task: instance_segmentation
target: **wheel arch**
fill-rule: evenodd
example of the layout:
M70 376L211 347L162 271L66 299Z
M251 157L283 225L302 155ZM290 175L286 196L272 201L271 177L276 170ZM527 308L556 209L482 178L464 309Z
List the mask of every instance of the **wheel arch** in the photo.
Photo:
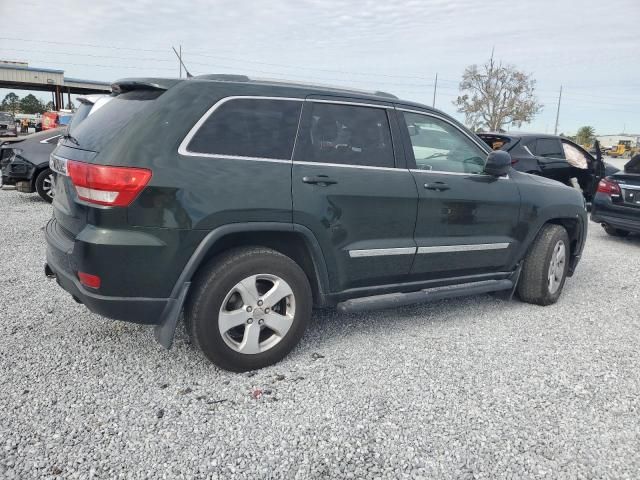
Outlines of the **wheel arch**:
M313 292L314 305L325 305L325 294L329 291L326 265L318 243L313 234L304 227L290 224L250 224L234 224L223 227L224 231L217 235L214 230L204 239L196 252L197 257L194 262L189 261L178 283L180 284L194 279L211 259L230 248L245 247L263 247L270 248L289 257L301 267L307 276Z

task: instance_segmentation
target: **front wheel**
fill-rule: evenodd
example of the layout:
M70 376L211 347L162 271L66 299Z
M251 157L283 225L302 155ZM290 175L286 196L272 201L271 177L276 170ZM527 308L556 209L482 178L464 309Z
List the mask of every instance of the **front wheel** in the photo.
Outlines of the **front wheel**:
M53 185L53 173L51 169L47 168L38 174L37 178L36 176L35 187L37 192L41 198L49 203L52 203L54 194Z
M562 226L551 224L547 224L542 228L530 250L525 258L518 284L518 295L523 301L540 305L550 305L557 301L562 291L565 282L568 269L570 250L570 246L568 234Z
M255 247L232 250L213 260L197 278L186 311L188 329L195 343L212 362L223 369L237 372L258 369L276 363L289 353L300 340L311 317L312 299L310 284L304 271L289 257L270 249Z

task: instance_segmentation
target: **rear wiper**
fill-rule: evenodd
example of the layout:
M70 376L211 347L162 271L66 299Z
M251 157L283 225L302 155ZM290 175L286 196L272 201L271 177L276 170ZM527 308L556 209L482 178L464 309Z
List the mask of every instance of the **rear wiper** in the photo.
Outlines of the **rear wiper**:
M76 145L80 145L78 140L69 133L68 132L64 134L62 138L70 141Z

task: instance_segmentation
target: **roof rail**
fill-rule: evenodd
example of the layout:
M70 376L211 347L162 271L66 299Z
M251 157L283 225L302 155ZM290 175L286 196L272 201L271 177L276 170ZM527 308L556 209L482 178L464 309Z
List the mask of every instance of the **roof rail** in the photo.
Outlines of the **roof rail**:
M231 74L206 74L202 75L198 75L193 78L212 80L241 82L246 82L251 81L249 77L245 75Z

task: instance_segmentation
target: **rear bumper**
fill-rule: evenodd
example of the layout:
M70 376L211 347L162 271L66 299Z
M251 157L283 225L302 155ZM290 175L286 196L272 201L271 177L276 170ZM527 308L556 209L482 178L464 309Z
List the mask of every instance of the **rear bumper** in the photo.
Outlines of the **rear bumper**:
M591 220L595 222L608 225L615 228L624 230L635 233L640 233L640 219L636 218L635 219L630 217L628 218L608 215L600 213L592 213Z
M636 233L640 233L640 208L630 206L614 204L609 198L600 196L602 195L597 193L592 207L591 220L597 223L606 224L616 228Z
M162 323L166 312L170 310L175 300L170 298L125 297L100 295L84 287L77 278L77 273L71 268L74 243L59 232L55 220L50 220L45 229L45 234L47 245L45 272L48 277L54 277L59 285L73 296L75 300L83 304L93 312L106 317L113 319L136 323L157 325Z

